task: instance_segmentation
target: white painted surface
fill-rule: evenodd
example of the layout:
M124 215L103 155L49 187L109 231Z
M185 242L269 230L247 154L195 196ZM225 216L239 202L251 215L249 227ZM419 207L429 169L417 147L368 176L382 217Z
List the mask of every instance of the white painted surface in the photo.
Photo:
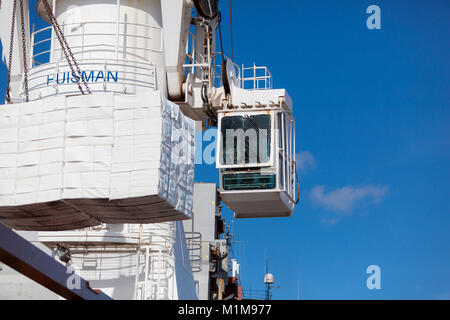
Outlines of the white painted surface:
M41 205L59 201L71 211L70 216L79 216L78 221L86 220L86 214L96 219L84 225L74 224L72 228L91 226L101 222L112 223L146 223L168 221L189 218L192 214L194 175L194 122L182 114L177 105L162 98L158 90L139 95L117 95L107 93L68 97L61 96L23 104L7 105L0 110L2 156L0 160L0 174L8 183L0 184L0 220L13 227L27 226L27 220L32 220L28 226L35 226L33 230L41 230L39 226L61 225L50 230L61 230L72 229L63 212L47 208L47 217L38 218L26 217L23 212L10 213L16 206L31 205L27 210L42 210ZM102 201L86 203L79 199L90 199ZM124 200L124 203L108 203L108 201ZM49 220L48 213L53 213L53 219ZM149 198L133 200L140 197Z

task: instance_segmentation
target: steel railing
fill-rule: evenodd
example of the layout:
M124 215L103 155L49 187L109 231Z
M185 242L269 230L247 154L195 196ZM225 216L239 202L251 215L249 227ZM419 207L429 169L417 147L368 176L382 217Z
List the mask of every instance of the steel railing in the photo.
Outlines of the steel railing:
M240 78L241 84L241 88L245 89L254 90L267 90L272 89L273 85L272 80L272 76L268 68L264 66L260 67L254 65L250 67L246 67L242 65Z
M132 87L138 87L156 89L156 70L155 66L149 63L141 62L132 62L124 60L117 60L113 59L109 60L101 59L79 59L78 64L82 70L87 70L94 73L103 72L105 78L108 71L120 72L120 77L114 81L107 82L103 81L95 82L90 82L91 92L103 92L107 90L116 92L125 93L123 88ZM70 72L70 68L63 61L41 64L31 69L28 76L29 84L29 91L32 96L30 100L40 99L49 96L53 96L55 92L46 89L53 88L59 92L63 92L66 94L75 94L79 93L75 82L66 80L58 82L58 75ZM46 76L53 76L51 84L48 83ZM39 92L38 96L33 92ZM21 92L22 97L25 92Z
M202 270L201 265L201 260L202 238L201 233L197 232L185 232L185 236L190 260L191 262L192 272L197 273L195 272L199 272Z
M143 55L138 55L129 51L130 49L145 52L156 52L161 53L163 50L163 38L162 29L158 27L144 24L125 22L97 22L91 21L89 22L62 24L62 29L72 51L78 58L83 59L85 54L89 52L114 52L117 59L119 59L120 54L134 55L140 59L150 61ZM31 49L30 62L32 67L50 62L51 60L50 54L59 54L61 59L64 57L61 49L55 47L56 36L51 33L52 25L35 31L33 25L33 30L31 34ZM85 29L94 25L111 26L109 29L113 30L115 26L120 25L116 32L92 32ZM140 46L120 45L121 38L128 43L135 43L139 39L145 40L146 46ZM141 28L143 32L137 32L133 34L125 31L131 27ZM97 41L102 38L110 39L115 36L115 43L108 41ZM64 31L71 26L73 30L78 27L75 31L70 32ZM48 54L46 61L38 60ZM93 38L96 44L85 44L91 42ZM155 39L158 40L158 43L153 42L148 42ZM156 47L147 47L149 43L153 46L156 44ZM44 35L50 31L50 35ZM36 41L37 38L44 38L39 40ZM118 30L123 28L123 32ZM80 44L74 44L75 41Z

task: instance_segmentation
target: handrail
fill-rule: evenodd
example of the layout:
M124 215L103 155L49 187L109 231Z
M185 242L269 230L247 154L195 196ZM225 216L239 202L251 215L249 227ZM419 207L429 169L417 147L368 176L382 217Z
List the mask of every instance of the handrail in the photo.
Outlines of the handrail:
M242 65L240 81L241 79L241 87L245 89L256 90L268 90L273 88L272 79L272 75L269 70L266 66L256 66L256 64L252 64L254 65L250 67L245 67ZM246 71L252 71L252 75L246 77ZM258 71L262 70L264 73L264 75L258 75ZM246 89L246 83L254 84ZM259 85L262 81L262 86Z
M117 40L115 45L111 45L110 42L98 43L91 45L70 46L72 49L77 48L81 48L80 52L73 52L76 54L81 52L82 54L86 51L82 49L89 47L105 47L103 46L115 47L116 54L123 53L123 48L148 51L149 52L157 52L161 53L163 48L163 33L160 27L140 23L126 22L116 22L88 21L86 22L62 24L62 28L73 26L80 26L81 32L77 32L65 34L65 38L69 40L69 46L70 44L70 39L82 37L84 43L85 39L91 37L100 37L109 36L119 38L117 37L122 37L149 40L154 39L153 32L156 30L160 34L159 36L160 40L157 48L149 47L133 47L120 45ZM51 45L52 41L56 39L53 33L47 38L36 40L36 36L44 32L52 29L52 25L32 32L31 53L32 66L38 65L50 62L51 58L46 62L37 61L35 58L44 54L49 54L52 50ZM147 29L147 31L136 34L123 33L114 31L115 32L85 32L85 27L91 25L121 25ZM38 50L35 48L43 45L48 46L48 50ZM62 50L54 47L53 52L61 51ZM143 56L139 58L146 60Z
M196 273L201 271L201 263L202 259L201 255L202 245L202 237L201 233L197 232L185 232L185 237L188 250L189 254L189 258L191 263L192 272Z
M123 88L117 85L156 89L156 70L155 66L148 62L136 61L131 63L127 60L105 59L96 58L98 59L79 59L78 62L82 69L88 68L90 72L104 72L110 70L119 70L120 74L119 78L113 82L107 82L101 81L93 83L92 91L99 92L105 91L107 85L113 91L119 92L123 93ZM52 92L45 89L52 87L56 90L63 89L65 93L77 92L77 88L72 81L60 81L57 84L57 76L69 72L68 66L60 62L53 62L51 63L45 63L30 69L29 78L30 84L29 91L32 95L31 99L42 98L55 94L53 90ZM49 85L44 76L53 75L52 83ZM34 93L44 89L46 90L44 94L39 93L39 96Z

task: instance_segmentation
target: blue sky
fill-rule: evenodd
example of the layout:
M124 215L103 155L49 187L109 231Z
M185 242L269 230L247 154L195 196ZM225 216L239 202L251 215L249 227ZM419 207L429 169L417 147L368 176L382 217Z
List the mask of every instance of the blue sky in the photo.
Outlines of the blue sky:
M236 240L246 243L235 246L243 263L242 278L245 289L263 289L264 255L265 247L270 259L270 268L280 288L273 292L275 299L296 299L300 282L300 299L421 299L450 298L450 193L449 189L450 171L450 82L448 61L450 45L450 3L446 1L343 1L296 1L263 1L233 1L234 56L237 63L267 65L273 74L275 87L287 88L294 101L298 159L304 169L300 171L302 202L290 219L237 220L233 223ZM381 268L381 290L368 290L366 286L366 268L373 263ZM367 6L377 4L381 10L381 30L370 30L366 28ZM217 181L215 169L204 166L197 170L197 181ZM228 1L221 1L224 24L224 38L228 40Z
M265 248L270 259L270 270L281 288L273 291L274 299L296 299L299 291L300 299L450 299L450 193L449 189L450 173L450 69L448 61L450 45L450 4L448 0L332 1L317 0L285 1L235 1L233 5L234 58L237 63L267 65L273 74L275 87L287 88L294 102L298 159L303 199L290 219L232 220L231 211L224 209L228 223L232 223L236 242L234 251L242 264L241 276L244 289L263 289ZM381 7L381 30L368 30L366 26L366 8L373 3ZM381 269L381 290L368 290L366 286L366 267L377 264ZM197 166L196 181L218 183L218 173L214 166ZM223 15L223 31L225 51L229 53L228 1L222 0L220 4ZM1 72L1 98L3 98L6 79L4 66Z

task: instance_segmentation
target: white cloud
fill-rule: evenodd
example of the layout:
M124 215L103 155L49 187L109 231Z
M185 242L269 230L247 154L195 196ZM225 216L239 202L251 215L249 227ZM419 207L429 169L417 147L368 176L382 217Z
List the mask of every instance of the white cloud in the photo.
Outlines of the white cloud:
M311 201L316 204L329 211L348 214L360 203L364 201L380 202L388 191L388 186L375 186L370 185L363 187L357 187L347 186L326 192L325 186L317 186L313 188L310 194Z
M299 172L306 171L307 171L311 169L315 169L316 165L316 163L314 158L310 152L306 151L303 151L296 154L295 158L297 169L301 171Z
M341 217L333 217L331 218L323 218L322 217L321 222L324 224L332 226L333 225L337 224L340 220Z

